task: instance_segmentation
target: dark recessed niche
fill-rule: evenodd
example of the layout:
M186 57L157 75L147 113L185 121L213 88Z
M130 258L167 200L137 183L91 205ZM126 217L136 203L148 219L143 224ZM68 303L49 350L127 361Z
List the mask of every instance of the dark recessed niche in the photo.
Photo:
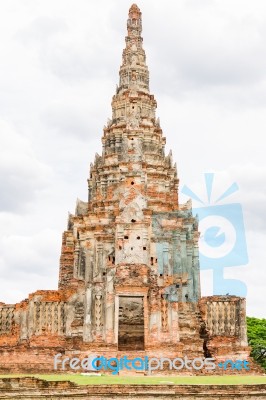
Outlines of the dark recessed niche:
M132 180L131 185L134 185L134 181L133 182Z
M135 138L131 138L132 142L134 139Z
M140 236L137 236L137 240L140 240Z
M164 274L160 274L160 277L164 276L162 275Z
M151 260L151 265L153 265L153 257L151 257L150 262Z
M128 239L129 238L127 234L126 236L125 234L124 239Z
M122 246L119 246L119 250L122 250Z
M113 257L112 259L112 263L114 266L115 262L115 257Z
M143 247L143 250L146 250L146 247Z
M105 274L107 273L103 272L103 276L107 275Z
M133 247L131 247L131 250L133 250Z
M134 219L132 219L131 222L134 223L137 221Z

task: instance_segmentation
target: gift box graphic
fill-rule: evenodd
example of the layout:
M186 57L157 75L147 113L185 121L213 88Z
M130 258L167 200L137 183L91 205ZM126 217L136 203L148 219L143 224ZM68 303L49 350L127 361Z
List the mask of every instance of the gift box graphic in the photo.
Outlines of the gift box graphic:
M232 184L214 203L211 201L214 173L205 173L205 179L208 201L207 205L191 190L186 186L182 187L182 192L203 205L202 207L192 208L193 214L198 218L200 235L199 242L199 251L200 267L202 270L213 269L213 294L232 294L245 297L247 292L246 284L238 280L224 279L223 276L224 268L245 265L248 263L248 257L245 230L241 204L237 203L217 204L238 190L237 183Z

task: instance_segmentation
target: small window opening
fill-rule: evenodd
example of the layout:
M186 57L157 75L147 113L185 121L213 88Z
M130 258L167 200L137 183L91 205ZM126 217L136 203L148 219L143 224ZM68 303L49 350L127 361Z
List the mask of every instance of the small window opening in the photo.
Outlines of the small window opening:
M143 247L143 250L146 250L146 247Z
M134 219L132 219L131 222L134 223L137 221Z

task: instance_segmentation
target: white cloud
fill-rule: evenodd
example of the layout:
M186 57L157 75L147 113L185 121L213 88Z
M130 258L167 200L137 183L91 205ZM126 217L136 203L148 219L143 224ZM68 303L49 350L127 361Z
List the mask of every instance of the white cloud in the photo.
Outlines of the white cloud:
M18 29L15 35L16 38L26 44L33 42L40 43L45 42L51 39L59 33L63 33L67 32L68 28L65 22L62 18L57 18L53 17L53 18L46 16L39 16L30 22L26 27Z
M60 240L59 232L47 229L29 236L12 234L2 237L0 245L0 255L1 297L11 303L13 303L23 299L30 293L36 290L47 289L57 289L58 262L55 264L55 260L58 256L58 252Z
M25 211L25 207L36 200L37 193L44 188L52 177L50 168L39 161L34 154L29 141L21 135L11 126L5 120L0 120L1 143L0 150L0 183L1 181L0 191L1 195L0 200L0 211Z

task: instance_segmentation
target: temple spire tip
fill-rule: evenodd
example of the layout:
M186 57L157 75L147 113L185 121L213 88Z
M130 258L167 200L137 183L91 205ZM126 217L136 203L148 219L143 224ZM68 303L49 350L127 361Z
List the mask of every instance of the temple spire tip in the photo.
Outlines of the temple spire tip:
M129 11L129 18L140 18L141 16L141 12L138 6L136 5L138 4L133 3L130 8Z

